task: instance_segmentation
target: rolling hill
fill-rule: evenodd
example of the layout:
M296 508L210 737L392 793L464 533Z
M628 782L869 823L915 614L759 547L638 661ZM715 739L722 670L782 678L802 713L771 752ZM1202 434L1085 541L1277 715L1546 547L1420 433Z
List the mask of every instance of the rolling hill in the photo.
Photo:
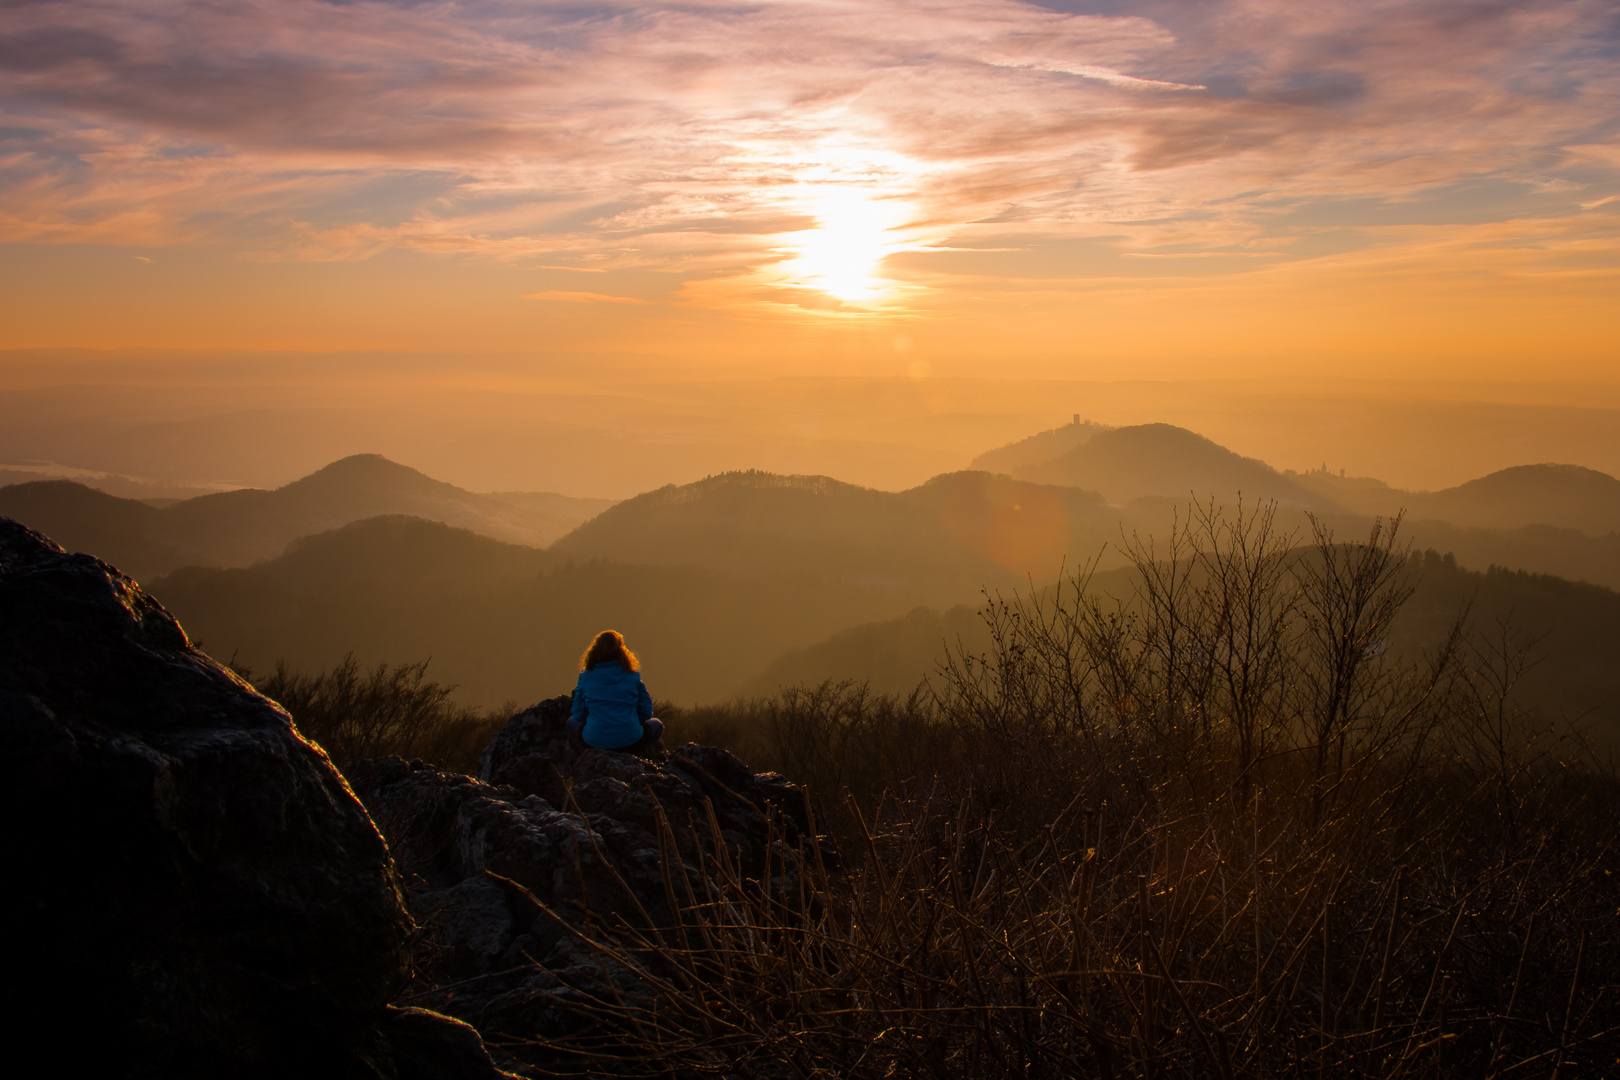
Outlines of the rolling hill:
M1325 510L1339 510L1338 506L1261 461L1241 456L1196 433L1167 424L1146 424L1103 431L1048 461L1015 467L1012 475L1033 482L1065 485L1100 492L1109 503L1122 504L1147 497L1233 501L1240 492L1247 503L1273 499L1283 506Z
M1257 460L1242 457L1192 432L1160 423L1099 431L1043 463L1014 467L1015 476L1097 490L1111 502L1126 533L1159 534L1195 494L1230 503L1240 491L1247 504L1275 499L1282 511L1277 521L1285 528L1307 530L1302 511L1314 512L1343 537L1364 533L1372 517L1405 513L1404 537L1416 546L1454 552L1464 565L1478 569L1500 566L1620 588L1620 480L1597 471L1569 465L1535 465L1510 468L1440 492L1406 492L1371 478L1346 478L1324 472L1280 472ZM977 461L992 460L1066 430L1059 429L982 455Z
M860 624L843 630L824 640L785 652L744 684L743 694L768 697L784 687L804 684L815 685L827 679L859 681L882 693L907 694L935 670L948 645L961 645L976 654L989 650L990 638L976 608L965 603L942 611L920 606L900 618Z
M468 700L487 704L565 689L580 642L607 624L633 634L660 660L660 694L698 701L839 672L873 678L886 688L933 657L939 639L971 623L981 593L1026 588L1103 552L1100 570L1118 568L1121 534L1160 535L1189 496L1163 490L1229 483L1250 499L1296 497L1277 520L1283 528L1303 529L1305 509L1317 509L1343 540L1364 536L1371 521L1360 503L1334 510L1334 491L1381 499L1380 485L1287 476L1180 429L1151 425L1095 433L1047 464L1071 478L1090 478L1117 498L1143 491L1117 507L1090 490L977 471L946 474L906 491L885 492L822 478L739 471L645 493L580 521L600 505L555 496L475 495L372 455L345 459L281 489L207 495L160 508L60 481L0 487L0 510L145 579L212 651L262 669L284 658L303 668L326 667L351 650L369 662L433 658L435 677L462 684ZM1454 552L1465 567L1505 566L1620 586L1620 534L1597 535L1544 525L1492 529L1409 517L1402 535L1418 546ZM1546 479L1536 466L1458 488L1445 507L1491 506ZM1604 492L1607 476L1554 472L1574 490ZM543 551L531 545L568 513L578 525ZM352 518L403 505L423 513Z
M1576 530L1599 537L1620 531L1620 480L1599 471L1568 464L1535 464L1504 469L1455 487L1434 492L1402 492L1378 481L1310 473L1292 479L1343 506L1364 514L1388 514L1403 506L1413 520L1439 520L1459 527L1513 530L1537 525Z
M1074 551L1092 551L1117 532L1117 517L1092 493L979 472L947 473L915 488L898 493L862 488L822 477L784 476L751 471L721 474L683 487L670 486L621 502L555 543L549 551L568 558L601 558L620 563L698 567L734 573L805 573L890 589L914 604L948 605L974 599L981 587L1009 587L1053 575Z
M1066 453L1100 433L1111 430L1108 426L1085 421L1081 422L1076 418L1075 422L1042 432L978 455L968 467L972 470L1013 475L1020 468L1042 464Z
M579 499L548 493L473 494L376 455L350 456L276 490L244 489L182 500L159 509L136 500L117 498L69 481L37 481L0 488L0 512L42 531L70 549L91 551L141 580L188 565L242 567L280 554L290 541L379 515L402 514L438 521L506 541L542 547L611 504L608 500Z
M184 540L171 538L162 525L164 512L141 501L117 497L69 480L46 480L0 487L0 513L50 536L70 551L86 551L120 567L136 578L198 561L198 549Z
M647 684L661 699L706 700L739 692L748 678L783 652L813 642L849 625L887 617L905 609L888 590L804 574L733 574L687 567L625 566L599 560L575 561L420 519L381 516L294 542L282 556L245 568L186 568L148 583L149 591L174 612L200 645L214 655L266 673L281 659L304 671L327 669L351 651L365 664L431 659L430 677L459 685L458 699L482 707L552 696L572 689L578 657L594 634L607 627L619 629L646 659Z
M621 630L646 660L649 685L659 698L688 702L714 701L740 694L769 694L782 685L836 678L867 679L877 689L904 692L934 668L948 639L980 652L989 646L974 605L909 609L891 588L805 573L730 573L709 569L573 560L418 519L384 516L296 542L279 558L238 569L186 568L148 586L210 653L265 672L282 659L305 671L329 668L350 650L366 663L432 658L432 677L459 685L458 699L480 706L534 700L570 689L578 655L595 632L610 626ZM1461 605L1472 601L1475 624L1487 631L1503 620L1541 639L1538 649L1547 658L1523 679L1524 700L1569 717L1586 713L1612 738L1620 738L1620 676L1611 659L1620 649L1620 596L1611 590L1513 571L1471 572L1431 552L1420 560L1421 586L1403 613L1396 637L1413 648L1432 644ZM1119 596L1129 592L1128 570L1098 574L1092 586Z

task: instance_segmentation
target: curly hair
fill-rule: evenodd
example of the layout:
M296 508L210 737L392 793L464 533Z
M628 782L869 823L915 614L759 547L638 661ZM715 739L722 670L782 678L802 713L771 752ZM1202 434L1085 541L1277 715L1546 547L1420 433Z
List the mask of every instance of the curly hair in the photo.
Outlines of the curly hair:
M633 652L625 645L623 635L615 630L605 630L596 636L592 643L582 655L580 661L580 671L589 670L602 663L617 662L627 671L634 672L639 671L639 661Z

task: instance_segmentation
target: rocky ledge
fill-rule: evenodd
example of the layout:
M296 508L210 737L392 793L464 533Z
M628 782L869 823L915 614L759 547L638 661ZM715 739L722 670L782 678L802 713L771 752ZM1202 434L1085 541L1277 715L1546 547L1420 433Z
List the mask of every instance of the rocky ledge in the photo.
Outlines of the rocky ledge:
M774 774L753 775L738 758L719 748L686 745L655 762L623 753L573 749L564 732L571 700L565 696L543 702L513 717L484 752L477 779L394 758L358 764L350 777L387 838L407 886L410 908L425 932L418 949L418 968L430 976L414 1000L473 1024L494 1040L516 1040L566 1027L579 991L610 981L621 996L637 993L635 974L612 970L584 940L671 925L670 893L701 882L704 859L722 864L739 880L772 880L779 890L808 824L803 792Z
M634 997L640 975L605 960L599 943L669 924L677 897L715 871L766 890L793 891L792 855L809 828L802 791L773 775L755 775L725 750L688 745L655 760L570 747L563 730L570 699L553 698L514 716L486 750L475 778L393 758L359 763L344 777L279 707L191 645L176 620L129 578L91 556L71 555L20 524L0 517L0 796L9 819L0 846L14 884L0 893L14 942L1 1016L13 1046L46 1044L66 1071L140 1077L327 1077L494 1080L510 1070L543 1076L545 1056L523 1052L528 1040L580 1024L580 1001L603 990Z

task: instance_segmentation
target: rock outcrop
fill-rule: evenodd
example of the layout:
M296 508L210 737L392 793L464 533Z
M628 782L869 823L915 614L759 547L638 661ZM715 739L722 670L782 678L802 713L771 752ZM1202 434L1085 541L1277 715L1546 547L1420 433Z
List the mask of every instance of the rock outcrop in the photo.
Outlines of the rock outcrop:
M490 743L475 778L393 758L353 765L346 780L278 707L191 645L176 620L132 580L91 556L71 555L18 523L0 517L0 809L0 858L11 874L0 900L11 940L0 1023L13 1046L48 1046L64 1072L139 1077L339 1077L360 1080L498 1080L485 1035L543 1074L544 1055L524 1051L525 1039L579 1031L603 988L624 1002L646 992L645 972L615 962L601 943L662 931L714 874L752 895L797 893L796 853L810 826L802 791L772 774L756 775L725 750L689 745L653 759L572 747L564 734L570 699L552 698L514 716Z
M191 645L176 620L133 581L92 557L70 554L12 520L0 518L0 854L9 881L0 894L9 941L1 1014L9 1046L43 1049L60 1073L148 1077L496 1077L476 1031L432 1012L389 1007L407 980L412 927L385 843L360 803L320 749L300 738L286 713Z
M808 827L803 792L774 774L756 775L726 750L688 744L657 762L621 753L573 749L564 733L569 697L544 701L514 717L490 743L476 779L393 758L363 763L349 770L357 791L388 838L409 891L411 907L426 934L420 966L434 977L418 1000L473 1024L492 1039L558 1032L578 1018L569 1003L605 982L623 999L638 995L638 975L615 967L584 940L612 935L616 929L670 926L669 892L700 882L704 859L712 868L727 859L733 876L792 891L790 849L798 846Z

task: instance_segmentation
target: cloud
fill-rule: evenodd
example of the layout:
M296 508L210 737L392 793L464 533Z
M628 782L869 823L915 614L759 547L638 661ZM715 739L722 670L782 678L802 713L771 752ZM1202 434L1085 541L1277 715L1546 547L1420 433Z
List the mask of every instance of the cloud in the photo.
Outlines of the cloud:
M1165 18L1060 13L1015 0L694 0L681 4L471 0L453 5L309 0L79 0L10 4L0 44L0 240L42 242L233 243L249 258L353 260L394 248L595 269L644 268L760 286L787 285L794 253L844 192L885 211L872 256L1037 232L1050 237L1115 236L1141 254L1172 245L1284 251L1272 223L1310 200L1351 196L1385 202L1478 177L1562 176L1593 206L1617 173L1612 150L1620 92L1611 6L1587 0L1509 4L1424 0L1309 6L1275 0L1221 0Z
M524 295L523 299L531 299L575 303L607 303L641 305L648 303L646 300L630 297L601 294L592 292L564 291L553 290Z

